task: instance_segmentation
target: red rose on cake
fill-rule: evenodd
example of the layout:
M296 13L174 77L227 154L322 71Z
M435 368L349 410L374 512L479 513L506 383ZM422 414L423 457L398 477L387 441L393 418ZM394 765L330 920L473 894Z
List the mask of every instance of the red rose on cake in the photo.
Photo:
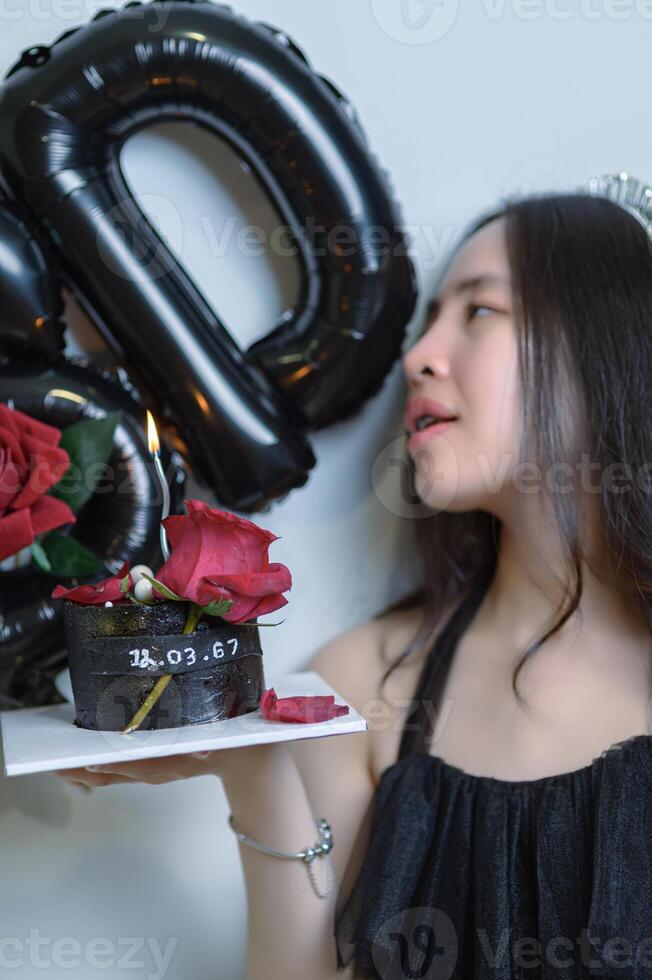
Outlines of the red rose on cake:
M158 572L156 579L175 594L200 606L223 600L230 600L233 604L221 617L230 623L240 623L273 611L287 604L288 600L281 594L292 587L291 573L284 564L268 562L269 545L279 537L248 520L239 517L227 511L214 508L199 500L185 500L187 515L170 515L162 522L171 547L171 555Z
M187 514L167 516L162 522L170 549L169 556L156 575L146 566L138 565L131 569L128 562L115 574L98 583L67 589L59 584L52 593L53 597L69 600L71 605L116 607L107 609L107 635L117 636L113 626L117 619L122 622L122 608L132 603L150 608L156 617L156 607L178 603L186 606L185 621L179 637L197 636L197 643L207 634L197 627L204 616L235 624L257 625L247 622L284 606L288 601L282 593L292 588L292 576L286 565L269 562L268 549L279 536L228 511L214 508L201 500L184 500ZM349 713L348 705L335 704L334 695L278 697L274 688L266 690L258 651L246 681L249 701L252 687L263 691L257 698L262 717L269 721L305 724L326 721ZM125 727L120 721L122 733L129 733L141 725L172 679L172 673L161 673ZM77 659L84 663L85 645L79 641L85 620L74 613L80 624L71 635ZM136 631L128 633L126 649L135 642L132 637L147 637L146 644L157 642L164 635L154 632L150 636L142 631L139 619ZM102 617L92 613L91 626L93 636L102 635ZM96 724L97 706L87 708L92 718L86 727ZM223 655L223 640L219 635L212 649ZM178 658L169 663L178 664L182 645L172 651ZM201 678L203 697L209 696L203 686L209 683L209 678ZM217 709L219 717L230 716L223 706ZM196 662L195 646L186 648ZM214 634L220 627L207 626ZM116 718L109 720L115 731ZM73 616L68 606L67 612L73 622Z
M64 475L70 464L69 454L58 445L62 434L59 429L35 419L5 404L0 404L0 560L15 554L33 543L37 535L76 521L73 512L65 502L47 493Z

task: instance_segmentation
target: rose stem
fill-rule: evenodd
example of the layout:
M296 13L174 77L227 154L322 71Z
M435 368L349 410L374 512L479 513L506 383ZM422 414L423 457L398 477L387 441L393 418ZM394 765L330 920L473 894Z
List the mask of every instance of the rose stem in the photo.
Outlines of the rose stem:
M142 722L147 716L166 688L172 676L170 673L160 677L151 691L126 727L122 730L125 735L138 728ZM191 602L182 632L183 635L188 635L194 631L203 613L203 608Z

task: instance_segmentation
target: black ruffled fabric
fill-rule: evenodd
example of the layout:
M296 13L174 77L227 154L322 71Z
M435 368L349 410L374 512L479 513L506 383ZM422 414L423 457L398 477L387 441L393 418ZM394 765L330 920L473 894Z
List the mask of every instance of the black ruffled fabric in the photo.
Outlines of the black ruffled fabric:
M652 735L641 733L611 747L583 769L534 780L513 782L472 775L426 752L409 752L384 771L368 812L369 841L352 889L338 897L334 932L340 969L354 960L354 977L480 980L576 980L587 977L652 980Z

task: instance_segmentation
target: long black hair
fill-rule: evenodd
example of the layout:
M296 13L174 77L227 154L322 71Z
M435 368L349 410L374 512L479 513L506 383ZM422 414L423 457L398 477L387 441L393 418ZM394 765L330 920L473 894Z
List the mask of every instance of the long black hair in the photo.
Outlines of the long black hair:
M637 218L612 200L580 193L511 198L470 225L457 247L496 218L504 218L519 350L519 370L524 418L521 459L535 460L544 471L565 456L564 434L568 404L561 396L562 389L576 392L590 460L603 472L628 473L627 492L612 492L603 479L593 479L604 543L615 568L614 582L639 605L652 634L652 616L647 598L652 594L652 512L645 479L652 479L652 421L649 416L652 375L652 240ZM474 615L495 573L501 522L494 515L478 510L456 513L443 510L411 522L422 567L423 587L377 615L399 608L423 606L424 614L414 639L381 677L380 691L392 671L412 652L428 650L419 684L438 714L439 700L457 642ZM565 555L566 595L572 596L557 622L525 650L512 675L513 694L523 703L516 681L523 665L567 620L578 606L583 592L582 561L592 568L583 533L582 496L576 493L551 494ZM419 699L407 720L402 748L412 731L409 745L423 747L432 734L433 713ZM410 492L416 496L414 462L406 453Z

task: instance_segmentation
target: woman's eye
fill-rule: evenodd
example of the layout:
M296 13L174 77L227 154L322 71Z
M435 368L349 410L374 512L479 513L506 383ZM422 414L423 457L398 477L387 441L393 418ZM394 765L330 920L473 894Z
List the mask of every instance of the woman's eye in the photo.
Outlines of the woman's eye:
M484 305L472 304L468 307L468 312L470 316L474 316L478 310L483 310L489 313L489 314L497 312L497 311L490 307Z

